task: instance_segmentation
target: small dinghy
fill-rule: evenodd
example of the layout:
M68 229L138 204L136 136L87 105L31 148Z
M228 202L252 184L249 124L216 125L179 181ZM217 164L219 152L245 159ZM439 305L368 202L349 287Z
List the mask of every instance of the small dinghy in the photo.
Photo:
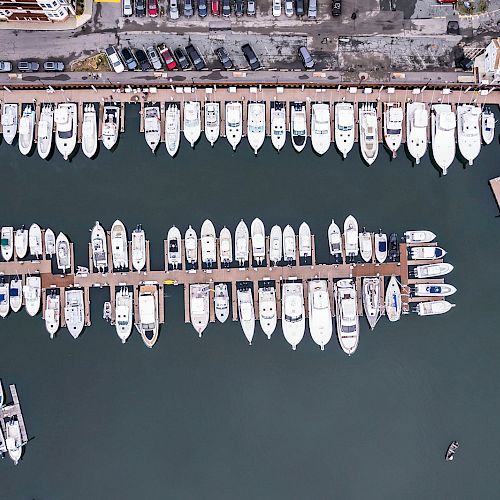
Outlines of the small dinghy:
M28 250L28 245L29 235L28 230L26 230L24 224L21 228L16 231L14 240L14 244L17 258L22 259L26 257Z
M238 316L244 333L250 345L251 345L254 333L255 325L255 315L252 292L251 288L237 289Z
M60 324L60 296L53 290L47 290L46 293L45 309L44 314L45 325L51 339L53 339L55 334L59 328Z
M446 263L440 263L438 264L431 264L418 266L414 268L414 276L421 279L426 278L437 277L445 275L449 273L453 270L453 265Z
M494 115L489 107L485 107L482 112L481 117L481 128L482 136L484 143L488 145L492 143L495 133L495 119Z
M435 239L436 235L432 232L427 230L414 230L410 231L406 231L404 234L406 241L406 243L427 243L431 242Z
M394 322L399 320L401 315L402 309L401 291L399 285L395 276L392 276L389 281L385 294L385 309L387 317L389 321Z
M363 279L363 304L367 319L371 329L374 329L381 315L381 298L380 293L381 281L381 277L369 277Z
M411 247L409 252L411 260L426 260L439 259L444 257L447 252L443 248L439 247L427 246L421 247Z
M202 224L200 236L201 244L202 262L207 268L211 268L217 264L216 239L216 233L215 228L212 222L207 219Z
M46 159L49 155L52 149L54 121L54 111L51 104L42 105L37 131L37 150L39 155L42 159Z
M346 260L349 259L353 260L358 255L359 251L359 243L358 224L355 218L350 214L345 220L344 224L344 228L345 250Z
M145 139L149 147L154 154L159 144L161 137L160 106L156 105L148 105L144 107L144 129Z
M71 257L69 240L64 233L60 232L57 237L55 245L56 249L56 256L57 268L64 273L71 268Z
M7 144L12 144L14 140L17 133L18 123L18 104L10 103L4 103L2 107L2 115L1 117L2 131L3 138Z
M10 288L9 292L10 302L10 307L13 312L17 312L21 309L22 305L23 293L22 295L23 288L22 279L16 278L10 281Z
M25 300L25 305L27 313L31 316L35 316L39 311L41 303L41 280L40 276L26 276L26 283L23 288L23 292Z
M108 264L107 241L107 237L105 231L97 220L94 226L91 231L91 239L92 257L94 268L98 272L104 273L106 271Z
M263 222L258 217L252 221L251 228L251 234L252 250L253 260L258 264L256 265L261 265L265 259L266 250L265 245L265 228Z
M375 254L376 258L379 263L384 263L387 258L388 253L387 240L387 235L383 233L380 229L379 232L374 235L375 243Z
M178 269L182 265L181 246L182 237L180 231L176 226L172 226L169 230L167 234L167 259L168 265L172 267L172 269Z
M218 139L220 134L220 104L217 102L206 102L204 108L204 121L205 135L212 148Z
M446 313L456 305L452 304L445 300L440 300L438 301L420 302L416 304L415 310L419 316L424 316L437 315Z
M133 324L133 294L127 287L123 287L116 293L115 314L115 328L118 336L124 344L131 334Z
M214 302L215 313L216 317L219 322L224 323L228 319L229 313L229 299L228 288L225 283L220 283L215 285Z
M342 255L342 238L339 226L335 223L333 218L328 229L328 238L330 254L336 259L341 261Z
M29 248L30 254L38 259L42 257L43 255L42 235L40 226L35 223L30 226L28 235L29 243Z
M198 242L196 232L190 225L185 234L185 244L186 262L193 267L197 266L198 256Z
M363 226L363 231L359 233L359 244L360 252L362 259L366 262L371 262L373 250L372 245L372 240L371 235Z
M132 233L131 240L131 244L132 264L134 269L139 272L143 269L146 263L146 246L145 233L140 224L136 226L136 227Z
M3 226L1 229L1 252L2 256L5 261L10 261L13 255L13 251L14 247L13 243L14 237L14 232L13 227L9 226Z
M454 286L447 284L424 283L420 283L413 286L413 293L415 296L430 297L444 297L449 296L454 294L457 290Z
M35 110L33 106L28 104L23 111L23 113L19 123L19 139L18 144L21 154L27 155L31 152L33 145L34 132L35 126L36 114Z
M262 329L266 336L270 339L276 327L277 323L276 289L270 282L266 282L266 286L262 287L259 287L258 291L259 303L259 322Z
M95 108L93 104L86 104L84 110L82 129L82 150L86 157L91 158L96 154L98 143L97 116Z
M245 263L249 261L249 233L248 228L245 222L241 220L238 225L235 232L235 259L238 263L240 267L244 267Z
M4 279L0 277L0 317L5 318L8 314L10 309L9 292L9 282L4 281Z
M281 227L277 225L272 227L270 235L270 244L269 253L270 263L275 266L282 260L283 238Z
M47 228L45 231L44 239L45 247L45 253L50 259L56 252L56 238L54 233L51 228Z
M292 263L296 261L296 241L295 234L293 228L288 224L283 231L283 256L284 260L288 265L292 265Z
M112 309L111 302L107 301L103 303L103 319L108 322L111 322L112 318Z
M128 268L128 247L127 232L125 226L120 220L116 220L113 224L111 230L111 236L112 260L114 269L121 270Z
M226 267L230 266L233 260L232 236L230 231L224 226L220 233L219 248L220 246L220 259L222 266Z
M310 228L307 223L303 222L299 228L299 258L302 259L308 263L312 256L312 238Z
M446 461L452 461L454 458L454 456L460 445L458 441L452 441L452 442L449 446L446 453L445 458Z
M207 327L209 320L209 291L210 293L209 285L205 284L190 284L190 316L192 325L198 333L201 339L203 332Z

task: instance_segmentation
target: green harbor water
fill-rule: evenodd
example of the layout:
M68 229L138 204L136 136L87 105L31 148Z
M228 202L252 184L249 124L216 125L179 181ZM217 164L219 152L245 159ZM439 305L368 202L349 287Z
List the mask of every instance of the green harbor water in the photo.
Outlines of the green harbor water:
M184 140L177 158L171 160L162 144L153 157L139 129L138 108L128 107L126 129L113 153L101 147L96 160L87 160L81 151L68 163L56 152L49 161L24 156L0 139L1 225L39 224L67 234L75 244L76 263L86 265L89 230L97 219L107 228L118 217L131 229L141 222L151 243L152 268L162 268L163 240L170 225L199 227L209 217L219 231L225 224L233 230L240 219L262 218L268 231L273 224L298 226L305 219L315 235L318 262L328 260L326 231L332 217L341 222L351 212L368 230L400 233L407 229L431 229L456 270L445 278L459 290L450 300L458 305L442 317L420 318L413 314L392 325L383 317L373 333L361 317L361 341L354 357L343 355L335 336L323 353L307 334L294 353L278 328L269 341L257 325L253 345L249 346L238 323L210 324L201 340L184 320L182 287L165 287L166 320L154 349L147 349L136 331L124 346L111 326L101 319L106 290L91 291L92 324L76 341L63 329L51 342L41 317L29 318L24 310L0 321L0 376L5 386L16 382L30 438L17 468L8 458L0 462L0 498L7 500L170 499L298 499L497 499L499 487L500 399L500 305L499 277L500 219L487 180L500 174L498 141L483 149L474 166L464 168L457 159L443 178L428 157L414 167L402 149L394 161L382 147L374 167L363 165L357 144L344 162L333 145L322 159L309 148L297 155L289 142L278 155L268 139L256 158L244 138L235 154L224 138L212 149L203 136L193 151ZM462 443L454 462L444 462L446 447L455 439Z

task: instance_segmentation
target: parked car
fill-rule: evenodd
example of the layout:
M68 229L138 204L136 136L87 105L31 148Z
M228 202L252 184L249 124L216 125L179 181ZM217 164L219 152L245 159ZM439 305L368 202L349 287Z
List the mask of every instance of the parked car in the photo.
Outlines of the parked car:
M132 71L138 69L138 65L130 49L126 47L121 50L122 57L128 69Z
M34 72L39 70L39 63L38 63L34 61L21 61L17 63L17 68L19 71L26 72Z
M154 46L148 46L146 49L146 53L152 66L155 70L161 70L162 68L162 64L157 52Z
M281 14L282 7L281 4L281 0L273 0L272 9L272 15L275 17L279 17Z
M254 16L256 13L256 5L255 0L248 0L247 3L247 15L252 16Z
M203 18L207 16L208 11L207 6L207 0L199 0L198 5L198 15Z
M0 61L0 72L8 72L12 71L12 63L9 61Z
M250 66L251 70L257 70L261 68L261 65L259 60L256 55L249 43L245 44L241 47L241 48L245 58Z
M459 23L460 22L456 21L452 20L454 21L448 21L447 26L447 34L454 35L458 35L460 34Z
M317 16L317 1L315 0L309 0L308 9L308 17L311 18L315 19Z
M179 11L178 7L177 0L170 0L170 18L173 20L175 20L179 18Z
M122 4L123 6L123 15L127 17L133 15L133 8L132 3L133 5L133 0L123 0Z
M140 17L144 17L146 14L146 7L145 0L135 0L135 12L136 16Z
M297 16L302 17L304 14L304 0L296 0L296 12Z
M193 11L193 0L184 0L184 16L187 17L192 17L194 12Z
M298 49L298 53L303 65L305 69L312 69L314 66L314 61L311 55L305 46L303 46Z
M158 4L157 0L147 0L148 8L148 15L151 17L157 17L159 12L158 11Z
M44 71L49 72L60 72L64 71L65 67L64 63L61 61L48 61L44 62L43 67ZM123 65L116 52L115 50L115 52L116 56L120 64L122 69L118 71L116 70L114 66L113 68L116 72L120 72L124 70L125 69ZM113 46L111 48L114 50ZM108 58L109 60L109 55Z
M164 45L158 47L159 53L165 64L168 70L173 70L177 68L177 65L175 60L173 57L171 52L169 48Z
M206 67L205 63L202 57L196 48L191 44L186 47L186 51L189 58L191 62L195 69L199 71L205 69Z
M287 17L292 17L294 12L293 1L294 0L285 0L285 13Z
M109 62L112 68L115 72L119 73L124 72L125 68L116 50L112 45L104 50L106 54ZM47 70L45 67L46 63L44 65L44 69Z
M212 15L217 16L221 15L220 14L220 4L219 0L211 0L211 11Z
M220 47L215 50L215 52L219 60L225 69L229 69L233 68L233 63L227 52L224 47Z
M332 15L335 16L340 16L341 14L342 9L341 8L341 0L333 0L332 5Z
M142 71L146 71L151 70L152 66L145 52L141 49L136 49L135 52L135 57L139 64Z
M230 0L222 0L222 15L225 17L230 17L231 13L231 7Z
M177 60L177 62L181 69L184 70L189 69L191 65L186 55L182 49L177 47L174 51L174 55Z
M237 17L243 16L244 12L244 5L243 0L235 0L235 13Z

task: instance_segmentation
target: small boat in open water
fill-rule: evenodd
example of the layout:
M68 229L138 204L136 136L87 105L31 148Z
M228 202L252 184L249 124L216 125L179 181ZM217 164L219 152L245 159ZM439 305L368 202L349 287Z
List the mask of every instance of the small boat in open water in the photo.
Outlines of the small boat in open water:
M452 461L454 460L454 456L460 445L458 441L452 441L452 442L449 446L446 453L445 458L446 461Z
M446 313L456 305L452 304L445 300L440 300L436 301L420 302L416 304L415 310L419 316L424 316L437 315Z

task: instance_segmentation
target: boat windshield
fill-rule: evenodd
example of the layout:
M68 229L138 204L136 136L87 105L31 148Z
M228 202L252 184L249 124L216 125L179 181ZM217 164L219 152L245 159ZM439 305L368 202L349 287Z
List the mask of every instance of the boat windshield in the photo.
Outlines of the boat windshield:
M62 139L68 139L72 137L73 133L72 129L67 131L58 130L58 137Z
M285 319L288 323L289 322L293 323L301 321L303 316L301 314L297 316L285 315Z

